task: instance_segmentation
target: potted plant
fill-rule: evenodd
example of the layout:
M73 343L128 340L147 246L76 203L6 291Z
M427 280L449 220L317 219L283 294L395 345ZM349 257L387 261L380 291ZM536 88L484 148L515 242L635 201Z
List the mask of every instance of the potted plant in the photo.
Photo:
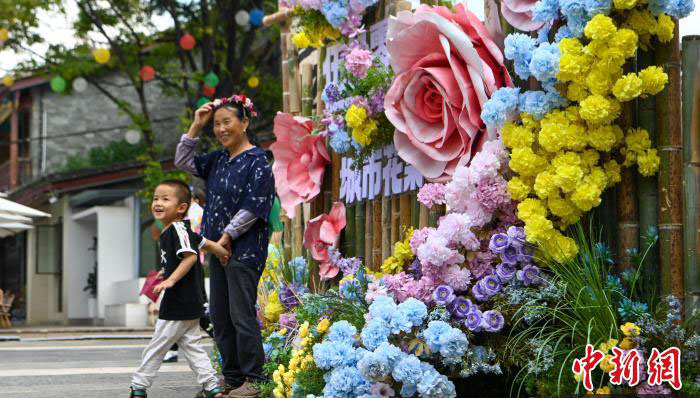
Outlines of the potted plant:
M88 274L86 286L84 287L83 291L88 292L89 296L88 301L88 317L94 320L97 316L97 258L96 254L97 246L97 238L93 237L94 242L92 247L87 250L91 251L95 251L95 261L93 271Z

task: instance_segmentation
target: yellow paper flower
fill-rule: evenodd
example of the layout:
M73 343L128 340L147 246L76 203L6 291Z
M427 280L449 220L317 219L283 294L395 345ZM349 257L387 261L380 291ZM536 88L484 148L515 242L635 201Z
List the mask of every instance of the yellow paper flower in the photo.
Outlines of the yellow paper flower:
M540 215L536 215L529 218L525 221L525 225L524 229L528 241L533 243L542 242L548 237L550 232L554 229L552 222L544 216Z
M655 148L646 150L643 154L638 154L637 159L638 169L640 173L644 176L648 177L656 174L658 170L660 163L660 159Z
M543 202L537 199L528 198L524 200L520 203L517 206L518 217L522 220L527 220L537 216L541 217L545 217L547 213L546 207L544 206Z
M566 96L569 100L578 102L588 97L590 94L585 85L574 82L572 82L567 88L566 92Z
M570 192L574 190L578 185L583 177L583 170L579 166L570 164L564 164L556 167L556 173L553 179L554 183L564 192Z
M610 46L617 48L622 52L625 58L629 58L635 55L638 45L638 41L639 39L637 34L634 30L626 28L620 28L616 33L610 43Z
M628 150L640 154L642 153L651 147L651 141L649 137L649 133L645 129L641 128L635 129L629 129L625 138L625 143Z
M559 191L555 182L555 176L551 173L546 171L541 173L535 178L535 182L534 187L535 192L540 199L546 199L551 196L558 196Z
M637 345L636 340L631 337L625 337L621 343L619 345L620 348L624 350L630 350L634 348L636 348Z
M534 141L534 135L531 130L523 126L518 126L512 123L508 123L501 129L501 134L505 147L512 148L530 147Z
M321 334L325 333L328 329L330 325L330 321L326 318L324 318L317 326L317 332Z
M572 38L564 38L559 43L559 48L562 55L566 54L575 55L583 55L583 47L581 43L578 39Z
M612 121L618 117L620 113L620 108L619 103L616 105L614 100L606 98L600 95L591 95L580 103L580 116L589 123L594 125L608 123Z
M662 68L658 66L650 66L639 72L639 76L642 81L642 89L644 94L651 95L655 95L662 91L668 81L668 75L664 72Z
M603 125L595 127L589 129L587 134L588 144L597 150L601 151L608 152L612 150L617 141L614 129L611 125Z
M525 183L521 178L516 176L511 179L507 184L508 190L512 198L516 201L520 201L524 200L528 196L532 189L531 188L532 186Z
M621 9L628 10L634 8L637 3L637 0L614 0L613 2L616 9Z
M309 330L309 326L310 326L308 321L306 321L300 326L299 331L299 336L302 338L304 338L308 336Z
M579 185L571 196L572 202L582 211L586 212L599 205L601 201L601 191L597 184L587 181L585 181Z
M346 122L348 127L354 129L361 127L367 118L367 113L365 109L361 107L355 105L351 105L346 112L345 117Z
M574 240L561 234L557 230L552 230L545 240L540 241L540 243L548 255L549 254L556 262L565 262L570 260L578 253L578 248Z
M292 41L295 46L300 49L306 48L311 46L311 41L310 39L305 32L301 32L294 34L292 37Z
M546 164L546 160L535 154L531 148L517 148L512 151L511 159L509 165L512 170L523 176L536 176L539 172Z
M584 29L585 36L591 39L595 39L606 40L611 39L617 30L616 26L611 18L602 14L597 14L587 23ZM616 4L618 0L615 0Z
M634 74L630 73L617 80L613 88L613 93L618 100L623 101L629 101L637 97L642 93L642 89L643 83L641 79Z
M660 42L668 42L673 38L675 25L672 19L667 15L662 13L658 16L656 30L656 34Z
M278 321L279 317L285 310L284 306L281 303L277 292L274 291L269 294L267 303L265 306L264 315L265 319L270 323L274 323Z
M599 388L596 391L596 395L609 395L611 394L611 390L610 387L606 386Z
M620 328L624 335L628 337L635 337L640 335L641 330L638 326L633 323L629 322L628 322L624 324L620 327Z

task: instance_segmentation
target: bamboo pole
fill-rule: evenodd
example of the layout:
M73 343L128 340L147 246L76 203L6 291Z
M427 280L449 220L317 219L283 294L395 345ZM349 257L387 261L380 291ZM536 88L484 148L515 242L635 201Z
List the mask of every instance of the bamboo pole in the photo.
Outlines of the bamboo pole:
M314 102L313 83L313 76L314 74L313 65L309 63L305 63L301 65L301 105L302 115L306 117L310 117L314 114L313 100ZM319 291L320 286L319 269L319 264L313 259L308 251L306 255L309 268L309 288L313 291ZM324 199L324 195L322 194L311 200L309 204L309 220L314 218L323 213ZM303 234L303 225L302 232Z
M292 257L297 257L303 255L302 246L303 248L303 207L301 204L296 206L295 216L293 220L293 224L292 237L293 241L292 246Z
M424 228L428 226L429 222L429 214L430 210L424 205L420 203L419 212L419 228Z
M355 218L355 212L356 204L351 204L346 207L346 227L344 231L344 253L345 257L351 257L355 256L355 249L354 242L356 241Z
M383 260L391 256L391 248L392 250L391 241L391 218L392 214L391 209L391 198L387 196L382 196L381 202L382 210L381 216L382 230L382 236L381 255Z
M373 269L374 264L373 261L373 253L374 241L373 228L374 230L373 221L373 205L371 201L365 201L365 249L364 253L365 265L371 269Z
M392 195L391 200L391 243L390 243L393 250L393 246L400 238L400 200L399 195Z
M414 228L418 228L419 224L419 216L420 218L419 210L419 203L417 200L417 191L413 191L412 193L411 191L411 226Z
M301 83L299 77L299 57L294 45L291 41L291 35L288 35L287 49L289 54L287 60L288 64L289 84L289 111L291 114L298 115L301 111L302 103L301 96Z
M682 143L680 105L680 50L678 21L674 19L676 25L673 39L670 43L658 46L656 53L656 64L662 66L669 77L668 86L656 97L657 113L657 134L659 155L661 159L658 177L658 184L660 205L659 210L660 274L660 286L662 294L673 294L680 299L684 299L683 254L683 234Z
M365 204L362 200L355 205L355 232L354 236L355 242L354 246L355 248L355 257L365 257L365 221L366 215Z
M382 200L378 198L371 202L373 210L372 217L372 224L373 226L371 234L373 235L372 256L372 261L375 271L381 269L382 259L382 246L384 241L382 231L382 219L383 215L382 210Z
M408 227L412 224L411 212L412 208L411 201L411 194L407 192L400 196L400 224L401 232L399 240L404 240L403 232L404 228Z
M639 204L639 217L640 235L646 235L650 227L658 228L658 189L656 176L645 177L637 172L637 180ZM638 126L647 130L653 147L657 146L656 133L656 110L654 97L647 97L638 99ZM640 252L649 251L642 267L642 278L647 289L653 292L657 274L656 267L658 263L659 253L658 245L648 249L644 239L640 239ZM654 53L650 51L638 51L638 69L641 70L654 64Z
M683 141L684 149L683 153L685 185L684 228L685 262L686 314L690 315L694 309L700 308L700 270L698 264L698 255L697 251L700 246L700 215L698 199L698 191L700 187L700 36L685 36L682 43L683 91Z
M631 167L626 167L621 172L621 181L616 192L617 196L616 208L618 216L617 231L618 255L618 267L620 271L633 265L628 254L630 249L639 249L639 225L637 200L636 173L635 169ZM636 125L636 107L634 101L629 101L622 104L622 114L620 120L621 127L625 132ZM635 70L635 62L634 58L625 65L625 72L631 72Z
M281 38L280 42L282 63L282 68L283 106L283 112L290 112L289 73L289 67L288 63L289 53L289 46L291 42L289 23L285 20L281 27ZM294 238L293 229L293 220L292 220L285 216L283 219L284 232L283 239L283 250L285 259L291 259L293 255L293 242Z

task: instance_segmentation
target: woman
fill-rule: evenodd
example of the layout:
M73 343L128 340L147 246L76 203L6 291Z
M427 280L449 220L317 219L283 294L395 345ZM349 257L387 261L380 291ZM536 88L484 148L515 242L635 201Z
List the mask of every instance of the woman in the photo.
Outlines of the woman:
M274 178L264 152L250 143L246 133L251 117L256 116L252 101L244 96L233 96L205 104L196 111L193 123L178 145L175 160L177 167L205 180L207 190L202 231L204 237L217 241L229 250L230 258L212 258L210 265L210 314L214 329L214 336L222 357L222 372L225 378L225 392L234 398L258 397L258 392L251 382L263 379L262 367L264 359L260 329L256 316L257 285L264 267L270 235L268 220L274 197ZM203 127L213 118L215 138L224 148L205 154L195 154L195 148Z

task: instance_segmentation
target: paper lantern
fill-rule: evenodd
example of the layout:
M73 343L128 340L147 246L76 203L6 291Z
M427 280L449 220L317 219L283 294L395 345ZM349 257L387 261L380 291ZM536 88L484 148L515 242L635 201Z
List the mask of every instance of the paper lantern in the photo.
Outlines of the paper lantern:
M216 93L216 88L214 87L209 86L205 84L202 89L204 96L209 97L213 97Z
M14 83L14 78L10 75L5 75L2 80L2 82L5 86L9 87L13 85Z
M247 25L249 23L250 19L250 14L245 10L239 10L235 15L235 21L238 25L243 26Z
M150 66L146 65L146 66L142 67L139 73L140 78L144 81L150 81L154 79L155 79L156 72L154 68Z
M134 145L138 143L141 139L141 135L140 131L132 129L129 129L125 134L125 140L130 144Z
M202 97L197 101L196 106L198 108L210 102L210 99L208 98Z
M105 64L110 60L111 56L109 49L101 48L96 50L95 50L93 55L96 61L97 62L101 64Z
M79 93L84 92L87 88L88 84L86 80L81 77L77 77L79 78L74 79L72 83L72 87L74 91Z
M9 31L5 28L0 28L0 42L4 42L8 40L9 38Z
M204 77L204 81L205 85L212 87L216 87L219 83L220 81L218 77L214 72L210 72Z
M195 37L190 34L186 34L181 37L179 42L182 49L188 51L192 50L195 46L196 42Z
M50 86L53 91L59 93L63 92L65 90L66 86L66 82L62 77L59 76L53 77L50 82Z
M261 9L255 8L250 11L249 17L250 15L250 24L253 26L260 26L262 23L264 15L264 13Z
M258 86L259 84L259 78L256 76L252 76L248 79L248 83L247 81L249 87L254 88Z

